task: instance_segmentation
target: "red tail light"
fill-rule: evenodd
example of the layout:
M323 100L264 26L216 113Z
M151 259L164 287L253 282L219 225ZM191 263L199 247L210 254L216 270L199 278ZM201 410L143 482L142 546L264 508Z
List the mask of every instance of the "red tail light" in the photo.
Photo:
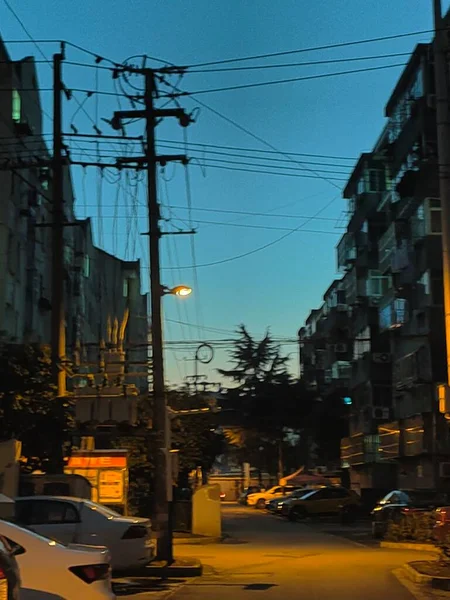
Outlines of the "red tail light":
M110 565L107 563L103 563L101 564L87 565L72 567L69 568L69 570L86 583L89 584L99 580L103 580L108 578L110 573Z
M1 567L0 570L0 580L5 579L7 578L5 573L3 569Z
M136 539L143 538L147 537L148 533L147 529L145 526L141 525L131 525L127 530L124 534L123 533L122 539Z

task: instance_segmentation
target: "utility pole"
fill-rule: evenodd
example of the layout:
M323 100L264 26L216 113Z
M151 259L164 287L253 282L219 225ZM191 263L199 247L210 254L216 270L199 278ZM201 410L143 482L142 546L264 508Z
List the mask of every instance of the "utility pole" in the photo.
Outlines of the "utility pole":
M155 129L156 125L153 98L155 90L154 73L148 69L145 74L145 89L146 145L147 179L149 235L151 313L151 337L153 388L153 428L156 434L155 473L154 477L155 487L155 500L154 507L157 518L158 534L158 554L162 560L173 561L173 551L170 516L172 498L171 471L169 460L169 451L171 447L171 433L164 387L164 377L162 323L161 305L162 291L160 272L160 243L161 233L159 225L160 213L157 196Z
M61 65L64 57L62 45L61 52L53 55L53 136L52 181L52 256L51 331L51 354L52 378L57 390L56 402L66 395L66 375L62 362L65 356L65 321L64 298L64 217L63 180L63 159L62 152L63 148L62 133L62 96L63 86L61 74ZM60 468L62 468L62 456Z
M171 443L171 429L164 384L163 344L161 299L164 294L171 293L161 284L160 269L160 240L164 233L159 228L160 214L157 193L157 176L156 165L174 161L180 161L187 164L186 155L156 155L155 128L160 119L166 117L174 117L178 119L181 126L186 127L193 121L182 108L157 109L154 105L154 98L157 94L155 82L155 72L151 69L132 69L133 73L145 75L144 110L127 110L115 112L111 124L114 129L122 130L121 119L142 118L146 120L146 148L144 157L125 157L117 161L120 168L134 162L139 168L146 164L147 181L149 233L151 317L151 334L153 397L153 425L155 456L154 498L155 528L158 540L157 549L158 559L173 563L173 544L171 524L172 496L172 473L170 457ZM196 232L189 231L176 233L191 234Z

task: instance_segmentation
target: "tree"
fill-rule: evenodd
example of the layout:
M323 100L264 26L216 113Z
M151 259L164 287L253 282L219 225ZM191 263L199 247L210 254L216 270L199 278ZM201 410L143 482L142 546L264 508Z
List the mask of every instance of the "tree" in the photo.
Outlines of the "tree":
M239 336L230 354L231 359L234 364L232 368L219 370L220 374L233 380L238 386L229 390L227 396L227 407L238 412L241 418L241 424L247 431L245 449L248 461L258 459L265 469L274 469L274 462L278 462L278 472L282 471L283 452L289 445L286 439L287 430L297 430L301 428L305 418L311 409L312 397L306 390L302 382L294 381L287 368L288 357L282 355L280 347L267 332L261 341L257 341L249 334L243 324L238 329Z
M15 438L22 442L22 454L26 461L24 469L39 468L48 472L57 472L62 470L62 445L69 440L73 419L72 405L69 399L56 399L56 387L52 384L50 355L47 348L35 345L7 345L0 350L0 440Z
M199 465L205 472L210 470L217 456L223 453L225 448L224 436L217 432L217 419L214 413L208 412L194 415L176 416L172 419L172 447L179 450L179 462L180 472L190 471ZM174 410L201 408L208 406L201 394L197 396L190 395L184 391L169 391L168 396L168 404Z

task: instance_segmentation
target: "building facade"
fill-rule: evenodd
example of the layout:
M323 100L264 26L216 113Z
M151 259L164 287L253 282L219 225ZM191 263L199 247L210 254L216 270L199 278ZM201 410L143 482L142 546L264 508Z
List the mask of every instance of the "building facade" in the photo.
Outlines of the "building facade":
M42 110L35 64L31 56L19 61L11 61L5 46L0 42L0 343L26 344L31 343L49 345L51 337L51 309L52 289L51 272L52 250L52 180L49 153L42 123ZM70 168L67 164L63 172L64 226L64 298L67 364L81 361L80 348L84 348L86 362L98 361L100 345L116 345L120 336L129 353L127 360L133 364L129 381L144 393L148 393L148 340L147 297L141 293L140 261L124 261L96 247L92 240L90 220L77 220L74 208L74 193ZM73 381L68 381L68 388L73 387Z
M349 405L349 430L341 444L341 465L349 470L352 487L363 494L379 496L393 487L420 488L450 488L449 467L450 455L449 428L438 408L436 385L446 380L441 243L441 218L439 198L433 60L431 44L420 44L416 48L385 107L386 125L372 151L361 155L342 194L348 203L349 219L346 232L337 246L337 261L342 278L331 287L342 289L340 307L345 322L347 361L340 363L350 376L340 380L338 393ZM318 357L328 345L337 343L335 319L323 306L317 311L312 311L300 333L302 375L322 397L330 388L330 378ZM305 342L305 337L314 345L316 358L312 361L310 347ZM336 368L331 371L331 382L338 381ZM316 332L308 336L313 320ZM317 342L318 328L324 340Z

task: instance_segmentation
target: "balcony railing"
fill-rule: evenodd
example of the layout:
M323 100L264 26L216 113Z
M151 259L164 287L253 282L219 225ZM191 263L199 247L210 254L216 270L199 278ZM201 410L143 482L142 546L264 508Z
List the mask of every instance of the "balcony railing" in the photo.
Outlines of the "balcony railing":
M380 442L380 456L381 460L391 460L399 457L400 453L400 430L399 421L388 423L386 423L378 427Z
M407 355L398 360L394 363L393 376L393 384L396 389L400 390L411 387L418 383L431 382L432 376L430 351L428 347L422 345L418 350Z
M345 233L338 244L337 248L337 252L338 268L341 272L346 270L351 267L351 266L356 259L357 253L355 242L353 235L349 233Z
M378 462L380 461L380 439L379 435L364 435L360 433L341 440L341 464L344 466L352 466L360 464Z

